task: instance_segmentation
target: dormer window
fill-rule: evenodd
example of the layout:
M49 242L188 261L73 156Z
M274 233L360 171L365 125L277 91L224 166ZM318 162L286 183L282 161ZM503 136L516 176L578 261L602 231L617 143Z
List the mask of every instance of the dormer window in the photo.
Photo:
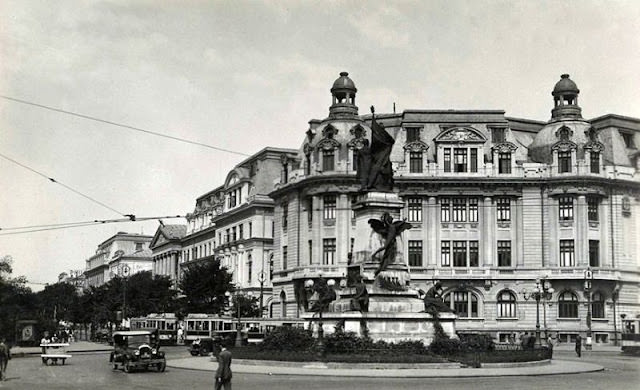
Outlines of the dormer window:
M322 151L322 170L325 171L333 171L335 166L335 153L334 149L326 149Z
M559 151L558 154L558 172L561 173L570 173L571 171L571 151Z
M444 128L443 132L436 137L435 141L438 146L437 159L442 161L441 167L444 173L465 173L469 172L474 173L478 173L479 164L478 157L482 148L482 144L487 141L482 134L473 128L467 127L457 127L453 128Z
M494 143L502 143L506 141L505 132L506 128L493 128L491 129L492 141Z
M626 147L629 148L635 149L636 148L633 137L634 138L632 133L621 133L622 136Z
M422 173L423 155L422 151L413 151L415 152L410 152L410 173Z
M503 174L510 174L511 172L511 154L510 152L506 152L504 153L499 153L498 158L498 173Z
M590 172L593 173L600 173L600 153L593 150L591 150L590 155Z

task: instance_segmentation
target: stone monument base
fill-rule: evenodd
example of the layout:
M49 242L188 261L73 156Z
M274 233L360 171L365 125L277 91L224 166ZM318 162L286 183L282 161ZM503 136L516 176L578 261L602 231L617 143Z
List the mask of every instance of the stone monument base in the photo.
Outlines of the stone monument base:
M325 335L334 333L337 327L342 327L347 332L353 332L360 336L368 336L375 341L382 340L388 342L397 342L405 340L419 341L426 345L430 344L434 337L434 318L429 313L386 313L370 312L364 313L352 311L340 313L329 312L322 315L323 330ZM455 315L451 313L439 313L439 321L445 333L453 338L457 338L455 331ZM317 325L319 318L308 313L302 317L313 322Z

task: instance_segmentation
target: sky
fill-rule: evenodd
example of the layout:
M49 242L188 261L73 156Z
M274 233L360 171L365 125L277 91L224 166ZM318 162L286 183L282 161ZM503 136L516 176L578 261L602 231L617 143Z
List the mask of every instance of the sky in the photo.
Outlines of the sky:
M640 2L634 1L264 1L64 1L0 0L0 154L16 162L0 157L0 254L13 256L14 276L25 275L36 292L46 283L55 283L60 272L85 268L85 259L96 253L97 245L119 231L154 235L158 221L119 223L18 234L12 228L118 218L127 213L142 217L182 215L192 211L197 197L222 184L227 173L241 160L267 146L297 148L302 144L310 118L325 119L331 102L330 87L341 71L348 71L358 89L357 102L363 114L371 104L381 113L411 109L504 109L507 116L547 121L552 107L551 91L562 73L569 73L580 89L580 104L587 119L610 113L640 118ZM12 98L238 152L231 153L178 141L17 102ZM180 219L166 219L164 223L184 223ZM78 192L107 206L89 200Z

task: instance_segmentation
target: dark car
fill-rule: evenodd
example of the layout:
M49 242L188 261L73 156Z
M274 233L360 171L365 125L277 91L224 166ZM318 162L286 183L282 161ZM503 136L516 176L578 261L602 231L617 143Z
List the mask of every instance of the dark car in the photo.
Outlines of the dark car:
M114 349L110 356L110 361L113 365L113 370L118 369L119 364L123 367L124 371L128 373L135 369L142 369L147 370L151 367L155 368L162 373L166 367L166 360L164 352L159 350L159 345L157 332L145 331L141 330L139 331L119 331L113 333Z
M214 354L219 351L220 340L206 337L207 338L199 338L193 341L189 349L192 356L207 356L209 353L214 352Z

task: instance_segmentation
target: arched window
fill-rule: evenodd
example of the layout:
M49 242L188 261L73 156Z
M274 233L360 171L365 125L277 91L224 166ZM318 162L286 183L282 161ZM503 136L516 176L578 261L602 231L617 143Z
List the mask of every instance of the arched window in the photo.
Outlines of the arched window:
M497 303L497 308L498 318L516 318L516 299L515 295L511 292L507 290L504 290L498 294Z
M578 300L577 296L573 293L569 291L566 291L560 295L558 299L558 314L560 318L578 318Z
M469 318L478 317L478 298L473 292L465 291L453 291L445 296L444 301L451 308L455 311L460 318Z
M285 318L287 313L286 294L283 290L280 294L280 301L281 305L280 306L281 310L281 314L280 316L281 318Z
M605 319L605 299L603 294L599 292L595 292L592 296L592 309L591 307L592 314L592 318Z

